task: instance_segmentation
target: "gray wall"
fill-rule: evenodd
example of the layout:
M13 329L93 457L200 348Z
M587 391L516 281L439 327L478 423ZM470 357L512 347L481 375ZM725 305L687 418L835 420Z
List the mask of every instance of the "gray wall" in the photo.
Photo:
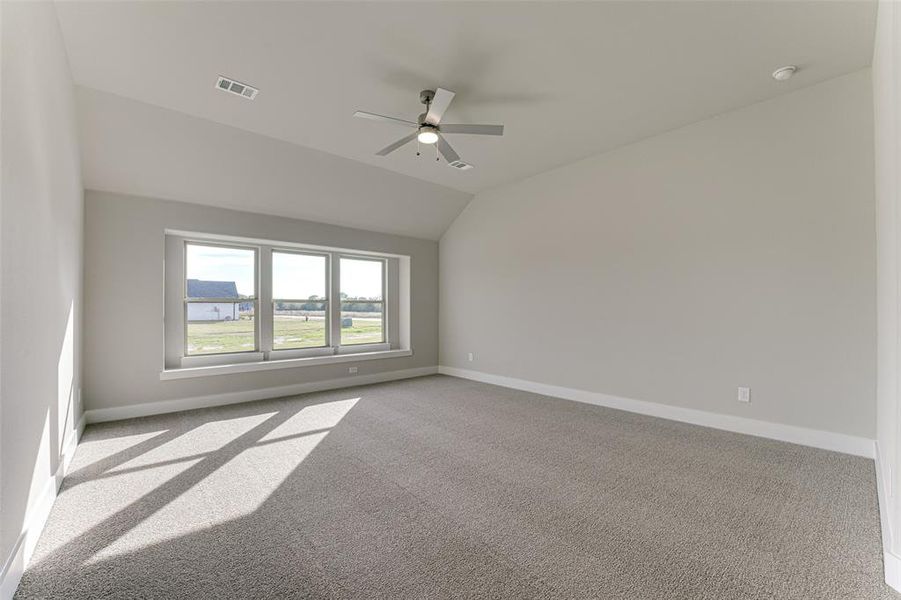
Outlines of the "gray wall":
M901 516L897 493L888 493L898 489L901 448L898 437L899 409L899 339L899 284L901 265L899 254L899 218L901 205L901 109L901 5L884 0L879 3L873 71L877 219L877 299L878 338L877 353L877 443L884 495L880 500L886 504L883 516L884 546L887 551L901 552L901 544L896 528Z
M73 405L79 384L79 351L81 339L82 192L72 82L53 4L3 2L2 7L2 124L2 175L0 225L0 390L0 549L0 565L22 538L23 547L32 547L39 532L34 526L46 513L39 502L55 492L54 476L60 467L62 451L72 436L78 409ZM30 523L32 528L27 538L22 535Z
M437 242L198 205L87 190L85 201L85 321L84 404L88 410L274 387L348 377L348 364L339 364L164 381L159 381L164 357L163 304L164 231L171 229L312 244L407 255L411 256L412 308L412 357L362 361L357 364L361 375L437 365Z
M869 70L863 70L477 195L440 240L440 361L442 365L643 400L873 438L875 429L875 257L872 108ZM738 404L736 386L752 387L752 403Z

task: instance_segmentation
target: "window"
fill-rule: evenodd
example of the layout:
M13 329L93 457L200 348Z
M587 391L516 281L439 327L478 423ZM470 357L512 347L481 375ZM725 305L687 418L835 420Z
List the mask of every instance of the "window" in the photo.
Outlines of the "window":
M371 358L410 355L409 302L410 257L378 254L239 238L206 239L201 235L166 233L165 371L190 368L269 363L317 364L352 360L345 355L371 354Z
M324 347L329 346L329 312L327 255L321 255L279 251L272 252L273 316L273 332L272 349L277 350Z
M371 344L384 342L384 304L383 300L384 278L384 262L380 260L341 257L340 261L341 345Z
M249 352L256 351L258 346L256 312L256 249L187 243L185 249L184 313L185 317L185 356Z

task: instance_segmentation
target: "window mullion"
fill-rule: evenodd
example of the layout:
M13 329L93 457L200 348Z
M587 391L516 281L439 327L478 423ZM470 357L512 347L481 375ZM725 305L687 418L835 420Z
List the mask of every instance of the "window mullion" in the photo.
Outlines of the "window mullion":
M259 317L257 326L259 349L263 354L267 361L273 345L274 307L272 296L272 248L268 246L262 246L259 251L259 264L260 262L256 307Z
M389 325L387 311L387 305L386 301L387 297L387 289L386 289L388 277L387 261L382 261L382 278L381 301L380 305L381 309L382 337L382 343L390 343L389 334Z
M341 310L340 287L340 273L339 258L336 253L329 253L329 274L330 278L329 287L329 301L328 305L329 323L329 342L331 346L336 352L340 345L341 337Z

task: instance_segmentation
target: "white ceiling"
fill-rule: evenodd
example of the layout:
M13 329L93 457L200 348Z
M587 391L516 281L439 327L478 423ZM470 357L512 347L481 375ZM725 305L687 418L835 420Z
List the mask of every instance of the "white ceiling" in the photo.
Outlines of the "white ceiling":
M78 84L384 168L470 193L522 178L603 151L866 66L871 59L876 2L521 2L145 2L63 2L57 7L74 77ZM352 118L357 109L412 119L420 112L419 90L441 86L458 92L444 122L504 123L504 138L448 137L461 156L477 168L460 173L426 155L417 159L413 145L382 159L373 153L408 132L400 127ZM252 102L213 89L218 73L259 87L258 98ZM802 67L790 82L776 83L768 74L787 62Z

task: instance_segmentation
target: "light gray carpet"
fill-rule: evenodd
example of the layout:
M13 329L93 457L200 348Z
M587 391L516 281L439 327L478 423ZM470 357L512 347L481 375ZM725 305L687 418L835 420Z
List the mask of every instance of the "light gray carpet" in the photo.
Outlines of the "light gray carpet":
M781 599L897 599L882 582L881 547L873 461L713 430L446 377L436 376L284 399L91 426L87 430L16 598L428 598Z

